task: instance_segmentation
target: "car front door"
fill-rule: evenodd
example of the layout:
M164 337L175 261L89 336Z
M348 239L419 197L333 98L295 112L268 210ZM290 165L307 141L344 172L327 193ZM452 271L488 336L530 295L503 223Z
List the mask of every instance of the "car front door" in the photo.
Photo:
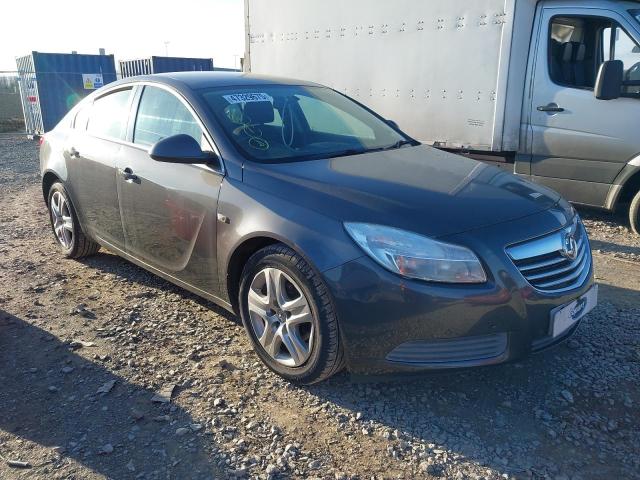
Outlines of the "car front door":
M203 150L211 150L212 145L194 111L179 94L165 87L147 85L141 87L135 120L129 132L130 141L118 163L118 192L127 253L172 278L213 296L218 292L216 245L217 202L222 178L220 165L201 165L157 162L149 156L149 148L159 140L177 134L188 134L197 140Z
M68 139L65 151L68 167L68 182L77 211L80 216L82 226L90 236L104 243L120 248L124 248L124 237L117 194L116 175L116 164L122 152L132 97L132 86L108 92L79 110L75 118L72 131Z
M608 45L612 24L620 37L625 36L630 40L617 47L620 51L626 47L632 56L633 42L626 31L630 26L625 19L613 11L574 7L570 8L545 8L542 13L530 111L531 153L531 179L553 188L573 202L603 207L611 185L624 165L640 153L640 138L637 127L640 105L637 93L608 101L596 99L594 95L596 76L602 61L608 60L612 52Z

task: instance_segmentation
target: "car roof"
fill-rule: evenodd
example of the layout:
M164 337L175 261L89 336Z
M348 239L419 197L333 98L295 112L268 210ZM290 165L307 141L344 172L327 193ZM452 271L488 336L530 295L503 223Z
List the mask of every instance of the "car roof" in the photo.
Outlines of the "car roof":
M318 86L318 84L311 82L286 78L240 72L218 72L214 71L202 72L183 72L163 73L131 77L121 80L116 84L123 84L137 82L152 82L161 83L178 87L186 87L195 90L216 87L248 86L261 85L293 85ZM115 85L115 83L109 85Z

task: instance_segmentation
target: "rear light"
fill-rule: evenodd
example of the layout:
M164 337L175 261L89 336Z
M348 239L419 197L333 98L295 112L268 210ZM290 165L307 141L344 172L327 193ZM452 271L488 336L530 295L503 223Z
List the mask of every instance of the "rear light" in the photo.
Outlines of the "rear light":
M41 147L43 145L44 141L44 135L40 135L38 138L38 147Z

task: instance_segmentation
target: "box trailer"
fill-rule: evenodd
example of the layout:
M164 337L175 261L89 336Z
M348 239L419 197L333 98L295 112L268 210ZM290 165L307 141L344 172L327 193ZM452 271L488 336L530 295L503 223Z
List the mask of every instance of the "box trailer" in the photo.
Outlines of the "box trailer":
M574 202L611 209L632 199L640 189L640 138L637 125L640 118L640 3L631 1L521 0L397 0L390 2L321 0L245 0L246 36L245 71L315 81L342 92L396 122L400 128L418 140L437 147L508 163L514 171L558 190Z
M509 62L512 50L518 52L517 42L527 43L531 34L534 1L526 1L515 15L515 0L452 1L448 0L375 2L358 0L348 2L276 0L277 8L271 7L271 2L248 0L248 39L245 63L252 72L267 73L311 80L333 87L398 122L405 131L421 141L445 147L497 151L517 149L520 128L504 120L508 115L517 116L522 104L521 89L508 95L508 82L523 84L527 58L522 55L514 55L513 63Z
M116 80L115 61L113 55L94 55L71 53L44 53L35 51L28 55L16 58L19 85L26 130L29 135L38 135L51 130L76 103L96 89Z
M122 78L140 75L145 75L159 73L190 71L214 71L213 59L209 58L168 57L164 56L152 56L148 58L129 60L123 60L119 62L120 70Z

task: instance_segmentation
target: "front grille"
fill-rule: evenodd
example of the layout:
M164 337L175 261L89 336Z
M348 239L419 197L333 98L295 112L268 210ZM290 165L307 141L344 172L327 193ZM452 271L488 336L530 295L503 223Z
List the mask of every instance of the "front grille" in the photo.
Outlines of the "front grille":
M460 365L469 362L480 364L484 363L493 363L489 361L500 356L507 350L507 335L502 333L488 335L445 339L423 340L413 341L401 344L392 351L386 357L388 361L406 364L426 366L430 365L442 367Z
M552 234L530 241L507 248L507 253L527 281L537 290L548 293L557 293L567 291L581 286L588 276L591 268L591 252L586 232L582 224L576 217L574 223L570 226ZM575 258L570 255L570 243L566 238L575 238Z

